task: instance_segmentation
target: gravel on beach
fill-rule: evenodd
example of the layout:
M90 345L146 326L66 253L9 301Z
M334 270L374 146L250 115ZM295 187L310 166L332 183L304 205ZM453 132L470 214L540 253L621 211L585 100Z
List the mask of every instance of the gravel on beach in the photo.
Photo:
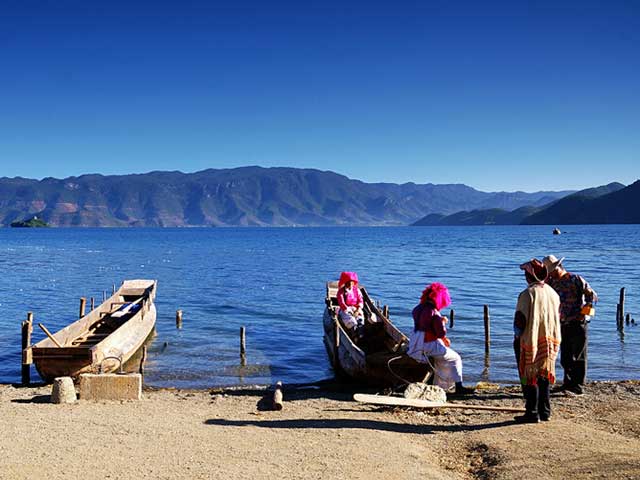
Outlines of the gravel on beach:
M280 478L303 479L397 479L622 478L640 478L640 381L591 383L583 396L552 395L552 420L537 424L515 424L511 413L464 410L426 410L380 407L352 402L352 392L336 389L285 390L283 411L266 411L261 408L264 389L193 391L165 389L146 389L143 401L89 403L84 401L66 405L49 404L50 387L17 388L0 384L0 479L99 479L182 478L267 479ZM474 396L453 401L504 406L523 406L518 387L482 385Z

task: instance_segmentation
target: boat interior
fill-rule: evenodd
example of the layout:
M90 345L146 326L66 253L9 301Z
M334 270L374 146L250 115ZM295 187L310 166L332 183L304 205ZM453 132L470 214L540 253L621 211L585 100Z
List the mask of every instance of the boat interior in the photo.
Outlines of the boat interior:
M137 313L140 308L140 304L143 298L140 296L123 296L121 302L118 301L110 302L111 311L101 312L100 318L90 325L88 329L72 340L69 346L74 347L90 347L97 344L110 335Z
M345 328L343 323L337 314L338 309L337 292L337 282L330 282L328 286L328 298L334 314L351 339L365 354L370 355L381 353L387 354L390 352L396 352L400 346L395 337L403 335L397 331L397 335L393 335L389 332L389 328L393 328L377 306L372 301L363 287L359 286L363 296L364 304L365 325L363 338L357 340L349 330Z

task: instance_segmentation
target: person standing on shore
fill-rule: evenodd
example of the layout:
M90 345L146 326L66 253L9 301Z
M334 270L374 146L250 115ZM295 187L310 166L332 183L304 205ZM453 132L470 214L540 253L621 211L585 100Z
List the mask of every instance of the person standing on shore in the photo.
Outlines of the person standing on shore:
M533 259L519 266L524 271L528 287L519 294L514 320L514 347L525 403L526 414L514 418L519 423L538 423L539 420L548 421L551 415L550 394L550 384L555 383L555 364L561 340L560 321L560 297L545 281L548 272L541 261Z
M587 365L588 320L593 308L593 304L597 299L597 294L581 276L566 271L562 264L564 257L558 260L554 255L549 255L542 260L549 273L547 283L559 294L561 302L560 319L563 342L561 346L561 364L564 370L563 390L579 394L584 393Z

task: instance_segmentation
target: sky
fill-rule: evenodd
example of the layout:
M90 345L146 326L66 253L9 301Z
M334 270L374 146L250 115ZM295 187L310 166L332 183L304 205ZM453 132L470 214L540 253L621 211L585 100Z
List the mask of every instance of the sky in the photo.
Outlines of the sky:
M299 167L333 171L368 182L463 183L485 191L582 189L615 181L630 184L640 176L640 0L578 1L335 1L130 1L4 0L0 12L0 177L59 178L87 173L122 174L164 170L194 171L251 165Z

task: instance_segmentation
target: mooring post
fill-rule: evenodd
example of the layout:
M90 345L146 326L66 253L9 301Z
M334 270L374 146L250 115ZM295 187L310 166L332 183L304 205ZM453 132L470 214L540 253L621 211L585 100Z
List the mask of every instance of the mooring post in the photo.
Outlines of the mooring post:
M115 294L116 292L116 287L115 282L112 287L112 294Z
M453 309L451 309L450 314L450 324L449 328L453 330L454 324L455 313Z
M625 289L623 286L620 290L619 304L620 306L620 315L619 319L621 327L623 329L623 325L625 316L625 310L624 306L625 300Z
M621 307L619 303L617 304L616 317L616 322L617 330L619 330L619 331L623 329L623 324L621 320Z
M26 321L22 321L22 337L21 341L22 351L22 364L21 375L22 385L30 385L30 366L32 362L31 339L31 335L33 331L33 313L28 311Z
M85 297L81 297L80 299L79 316L78 318L83 318L81 317L85 316L86 299Z
M488 305L484 305L484 318L485 340L485 353L489 355L490 349L490 322L489 307Z
M143 377L144 375L144 367L146 359L147 353L147 347L148 346L144 345L142 350L142 354L139 368L139 372Z
M240 327L240 348L241 364L244 366L246 363L246 330L244 326Z
M177 329L181 329L182 328L183 312L182 310L177 310L176 313L176 327Z
M626 320L625 322L627 326L630 325L631 317L630 313L627 313L626 316Z
M103 304L105 302L107 298L107 294L106 290L103 290L103 295L102 300Z
M388 319L389 317L389 306L384 304L382 312L384 317Z
M95 301L94 297L90 297L90 311L93 311L95 308Z

